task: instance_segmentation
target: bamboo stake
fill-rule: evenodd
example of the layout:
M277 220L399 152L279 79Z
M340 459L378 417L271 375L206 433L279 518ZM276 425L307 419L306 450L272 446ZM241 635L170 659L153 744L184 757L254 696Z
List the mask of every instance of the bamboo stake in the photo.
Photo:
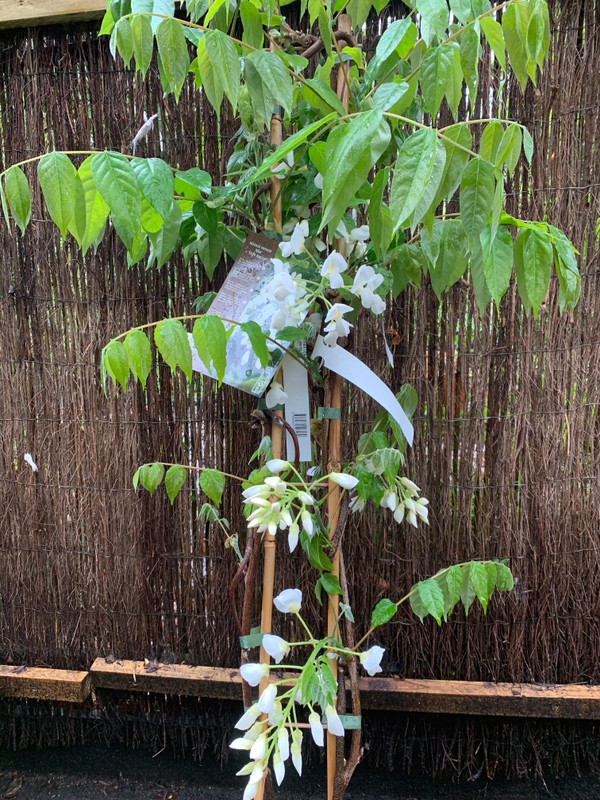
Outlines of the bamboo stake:
M328 420L328 437L327 472L339 472L341 468L341 418ZM328 731L326 736L327 756L327 800L333 800L337 760L338 738ZM341 491L338 485L329 480L328 514L329 534L333 538L339 518ZM349 102L347 87L348 75L343 61L338 68L336 89L345 111L348 112ZM339 596L329 596L327 620L327 633L330 637L334 634L339 614ZM329 408L341 410L342 378L334 373L331 384ZM351 34L351 17L343 13L338 19L338 30ZM339 578L340 570L339 547L333 558L333 567L332 574ZM338 676L337 662L331 663L336 681ZM343 250L342 245L337 248Z
M262 592L261 633L270 633L272 626L272 618L275 566L275 537L267 532L265 536L264 553L264 566ZM281 233L282 225L282 212L280 192L280 180L274 176L271 179L270 193L273 222L277 230ZM271 429L272 452L274 458L281 458L282 452L283 426L273 422ZM281 117L276 114L271 118L270 133L270 140L277 148L282 142L282 128ZM270 657L261 645L259 659L261 664L270 664ZM265 792L265 776L259 784L256 800L262 800ZM259 684L260 694L268 686L269 680L267 675ZM283 416L279 410L278 415Z

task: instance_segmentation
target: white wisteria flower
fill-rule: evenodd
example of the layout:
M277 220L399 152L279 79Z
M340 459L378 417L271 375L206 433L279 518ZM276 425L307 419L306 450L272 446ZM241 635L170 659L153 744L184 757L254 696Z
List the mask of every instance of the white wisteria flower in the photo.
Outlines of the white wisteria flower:
M324 743L324 737L323 728L320 715L316 712L312 711L309 716L308 720L310 725L311 732L313 739L318 746L322 747Z
M276 663L280 663L283 658L287 655L290 649L290 644L280 637L272 634L264 634L262 642L262 645L265 651L273 658Z
M248 709L236 723L234 727L239 730L245 731L252 727L260 715L260 708L259 710L255 704Z
M298 543L299 539L299 533L300 529L297 523L293 522L288 529L288 545L290 553L294 551Z
M267 748L267 737L265 733L261 733L256 739L253 743L250 749L250 756L251 760L258 761L262 760L265 757Z
M336 345L338 337L348 336L352 325L344 318L344 314L352 311L352 307L342 303L336 303L331 306L328 312L325 319L326 324L324 330L326 334L323 341L330 346Z
M283 761L285 761L289 758L290 752L289 736L287 728L282 727L278 730L277 737L277 749Z
M291 151L285 156L283 161L279 162L271 167L270 171L272 175L281 180L291 171L295 163L293 151Z
M341 288L344 284L342 274L347 268L347 263L344 257L338 251L333 251L325 260L322 265L320 272L321 276L327 278L332 289L336 289Z
M269 684L262 692L256 704L256 705L260 713L268 714L272 711L277 695L277 687L273 684Z
M353 229L349 235L350 240L354 242L366 242L370 238L370 234L369 225L363 225Z
M355 488L358 483L358 479L351 475L344 473L337 473L333 472L335 473L330 473L328 477L335 483L345 489L351 490L351 489Z
M363 652L359 654L360 663L370 676L372 676L382 671L380 664L382 656L385 651L382 647L375 645Z
M293 764L300 777L302 773L302 757L301 748L303 735L301 729L295 728L292 732L292 737L291 752Z
M249 663L245 663L240 668L240 673L243 679L251 686L258 686L261 680L269 674L269 668L267 664Z
M289 241L290 242L281 242L279 246L280 251L283 257L286 258L292 255L300 255L305 249L305 240L309 232L308 220L304 220L296 225Z
M289 462L281 459L274 458L266 462L266 466L269 471L273 473L278 473L290 469L291 466Z
M279 382L274 381L271 386L265 397L265 401L268 408L272 408L279 405L283 405L288 400L288 396Z
M279 611L283 613L298 613L301 607L302 597L302 593L300 589L284 589L278 596L274 598L274 604Z
M282 758L279 752L275 749L272 760L273 770L278 787L282 782L285 776L285 766Z
M242 798L242 800L254 800L254 799L258 793L259 783L248 783L245 788Z
M340 718L335 709L332 705L328 704L325 709L325 713L327 724L327 728L330 733L336 736L343 737L344 735L344 729Z
M360 298L363 307L371 310L376 314L382 313L385 308L385 303L382 298L375 294L375 290L383 283L384 278L382 274L375 273L372 267L363 264L357 271L351 291L351 293Z
M349 509L354 513L358 513L365 509L365 499L357 495L350 500Z

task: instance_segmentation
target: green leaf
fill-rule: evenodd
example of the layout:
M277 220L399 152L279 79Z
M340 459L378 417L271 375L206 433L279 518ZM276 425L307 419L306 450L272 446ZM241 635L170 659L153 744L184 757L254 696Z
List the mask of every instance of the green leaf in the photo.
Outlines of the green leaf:
M328 225L335 230L347 207L351 203L355 193L366 180L370 170L387 147L391 136L389 127L383 119L381 110L372 110L358 114L348 125L343 128L328 156L329 166L324 176L323 187L323 213L319 231Z
M141 204L140 195L135 174L127 158L119 153L106 151L92 157L91 172L96 187L109 208L113 216L117 218L123 228L134 236L139 233L141 220Z
M387 598L384 598L379 601L373 610L369 628L371 629L386 624L397 613L397 605Z
M389 167L385 167L376 173L372 188L371 199L369 206L369 232L372 243L379 258L382 258L387 251L393 235L393 222L390 209L383 203L383 198L389 179Z
M405 226L415 210L426 189L430 191L440 184L443 173L443 165L438 157L438 139L434 129L421 129L410 136L403 144L398 156L392 182L390 197L390 208L394 225L394 230Z
M193 340L200 359L209 373L214 369L220 387L225 373L226 363L227 333L221 319L217 315L206 314L195 322L193 330Z
M449 0L450 8L454 15L461 24L465 25L470 21L471 15L471 5L469 0Z
M129 18L122 18L117 21L113 33L116 49L121 56L126 67L129 67L134 48L133 35Z
M77 241L84 255L92 244L96 246L99 239L103 234L109 212L109 208L98 191L92 176L91 167L93 156L88 156L80 166L77 172L75 192L75 212L69 224L68 229Z
M328 595L342 595L342 590L338 578L334 574L326 573L320 577L318 582Z
M470 608L476 596L476 595L470 576L470 563L464 571L464 578L461 590L461 599L465 611L465 615L468 616Z
M187 476L187 470L183 467L179 465L172 465L167 471L165 477L165 489L172 505L176 497L186 480Z
M524 92L527 81L529 57L527 47L527 33L530 17L530 4L513 2L508 5L502 16L502 31L511 67Z
M514 580L510 569L505 565L501 563L497 563L497 578L496 585L499 591L511 591L514 585Z
M417 589L418 595L426 611L434 617L439 625L441 622L445 607L443 593L437 581L432 578L417 583Z
M147 16L141 15L132 17L131 26L133 52L136 68L136 72L141 71L144 80L152 59L154 43L154 37L150 20Z
M31 210L31 198L30 191L27 179L24 172L16 165L9 168L5 174L5 189L8 206L13 217L23 236L30 218Z
M299 341L305 341L308 337L309 334L306 328L290 326L286 326L275 334L275 338L280 341L292 342Z
M255 354L258 358L263 368L267 366L269 359L269 351L267 345L267 340L258 323L252 320L241 323L240 327L243 332L247 335L253 350Z
M48 211L52 219L59 229L63 238L66 236L67 228L75 212L76 176L76 170L68 157L64 153L54 152L44 156L38 163L38 176Z
M447 77L452 71L454 55L454 47L450 44L442 44L441 46L428 49L422 59L419 77L424 105L426 110L434 117L437 113L446 92L446 83Z
M474 24L463 30L460 37L460 61L462 70L468 87L472 105L473 106L477 95L478 79L478 67L481 54L479 33Z
M156 267L160 268L166 263L179 241L179 233L181 225L182 213L177 203L173 202L171 208L170 215L156 233L149 233L149 238L151 245L147 266L149 268L156 260Z
M474 157L464 168L460 186L460 206L461 220L467 236L471 239L478 238L489 218L493 202L495 188L494 171L493 165L479 157Z
M460 50L453 41L453 53L451 69L445 80L445 92L447 103L454 118L456 118L458 108L463 97L463 71L461 65Z
M118 381L125 392L128 376L129 378L129 364L126 351L122 342L113 339L104 349L102 355L102 360L103 366L106 372L116 385Z
M534 317L537 317L538 311L546 296L551 275L553 260L553 251L551 241L547 233L538 227L524 231L523 247L524 275L527 294L533 310Z
M515 123L510 123L504 132L496 156L496 168L500 167L504 162L511 177L512 176L519 160L522 144L522 138L521 127Z
M382 79L394 69L397 62L406 55L416 42L417 36L417 28L408 16L403 19L397 20L388 26L382 35L378 43L375 54L368 65L367 72L370 78L375 81Z
M156 462L151 465L145 465L146 469L140 470L139 480L141 484L150 494L151 497L163 479L165 471L163 464Z
M498 229L495 237L491 240L491 227L486 225L480 235L483 259L483 267L486 284L495 303L499 307L501 299L509 286L513 268L513 240L509 231L503 226Z
M445 0L418 0L416 4L416 8L422 19L431 29L439 39L445 39L449 20L448 6ZM423 37L428 44L430 44L430 37L422 32Z
M165 221L169 218L174 194L174 180L173 171L162 159L156 158L134 158L131 162L131 166L136 177L140 189L144 197Z
M497 60L504 71L506 70L506 58L504 40L502 30L502 26L490 16L480 18L479 23L482 31Z
M309 105L323 114L323 116L330 114L332 110L343 116L346 112L340 100L330 87L322 81L315 78L305 80L300 91L302 95Z
M495 165L497 153L504 135L504 128L501 122L494 120L487 125L483 132L480 145L480 157Z
M548 230L551 237L555 256L554 262L559 284L559 300L561 304L561 311L566 305L573 307L579 298L581 281L578 268L575 249L563 232L552 226L548 226Z
M174 94L177 102L188 71L189 61L188 46L180 22L172 18L162 19L156 30L156 42L164 74L168 82L170 89Z
M194 200L201 199L203 194L210 194L212 186L212 180L210 174L196 167L185 171L179 171L175 173L174 180L174 189L177 194L182 195L187 199Z
M202 81L202 85L211 104L219 117L223 94L226 94L235 112L240 89L240 62L237 50L231 39L223 31L213 30L201 39L198 45L198 66Z
M263 84L267 87L273 98L282 106L286 113L290 114L293 106L293 84L288 70L282 60L276 54L260 50L248 54L245 59L246 64L251 63Z
M385 83L379 86L373 96L371 103L372 108L384 111L392 110L395 112L401 113L412 101L414 95L415 83L412 79L410 83L405 81Z
M430 267L431 284L439 299L444 292L462 278L467 264L467 245L463 229L458 220L448 220L435 227L440 230L439 247L438 257Z
M485 567L481 562L472 561L469 566L469 572L468 574L471 585L485 612L486 612L489 598L488 593L488 588L487 575Z
M528 229L520 229L514 243L514 266L518 292L526 314L530 312L532 306L528 295L525 277L526 267L524 257L524 245L527 239Z
M473 287L478 308L482 315L490 301L491 297L485 278L483 263L483 253L480 241L475 241L470 243L471 256L470 260L471 280Z
M248 0L243 0L240 4L240 13L243 29L242 40L259 51L263 48L264 40L264 32L260 14L255 5Z
M436 208L442 200L450 199L459 185L464 167L470 156L469 150L472 144L472 135L467 125L459 123L446 129L441 143L446 153L444 168L438 189L431 208Z
M135 379L139 380L144 388L151 366L151 350L149 341L145 333L138 329L132 329L127 335L124 342L124 347L127 355L128 365Z
M333 564L327 555L324 550L324 543L321 536L317 535L313 535L310 539L304 535L302 537L303 543L303 547L306 551L309 562L314 568L323 572L329 572L333 570ZM311 515L314 523L316 521L316 515Z
M161 355L173 372L178 365L188 378L192 378L192 356L188 336L181 322L173 319L167 319L158 324L154 331L154 337L155 343Z
M534 148L534 143L530 133L526 127L520 124L520 128L522 132L523 140L523 152L528 164L531 164Z
M446 610L446 614L450 614L460 599L461 588L464 580L464 573L462 568L457 565L453 565L448 571L445 576L445 581L448 594Z

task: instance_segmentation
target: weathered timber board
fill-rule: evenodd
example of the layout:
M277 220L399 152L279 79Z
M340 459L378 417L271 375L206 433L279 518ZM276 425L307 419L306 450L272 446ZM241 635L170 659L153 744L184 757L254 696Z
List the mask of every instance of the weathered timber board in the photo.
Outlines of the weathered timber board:
M102 658L97 658L91 666L90 673L94 688L150 692L224 699L242 699L242 682L238 669L217 668L198 666L176 665L160 665L158 669L151 668L147 670L144 662L140 661L122 660L109 664Z
M80 703L89 697L91 689L90 674L86 671L73 671L31 667L26 668L4 665L0 665L0 696L32 698L47 700Z
M102 17L106 7L106 3L99 0L53 0L49 4L48 0L0 0L0 29L25 27L29 26L71 22Z
M475 682L378 678L364 678L360 682L362 704L365 709L431 713L542 718L585 719L600 719L600 686L575 685L489 683Z

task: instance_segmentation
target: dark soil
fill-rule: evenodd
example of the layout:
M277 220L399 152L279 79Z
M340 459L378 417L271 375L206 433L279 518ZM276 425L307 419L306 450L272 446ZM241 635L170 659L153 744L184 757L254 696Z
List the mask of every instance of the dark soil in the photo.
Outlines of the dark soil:
M232 763L222 770L215 764L175 760L163 753L153 757L143 753L94 747L71 749L0 753L0 798L14 798L20 800L96 800L116 799L143 800L241 800L245 779L235 777ZM545 800L558 798L568 800L600 800L600 777L571 778L548 782L546 786L525 782L481 781L462 785L363 769L359 767L346 795L349 800L434 800ZM308 774L300 781L289 771L283 784L275 795L283 800L320 800L325 797L324 767L309 767Z

